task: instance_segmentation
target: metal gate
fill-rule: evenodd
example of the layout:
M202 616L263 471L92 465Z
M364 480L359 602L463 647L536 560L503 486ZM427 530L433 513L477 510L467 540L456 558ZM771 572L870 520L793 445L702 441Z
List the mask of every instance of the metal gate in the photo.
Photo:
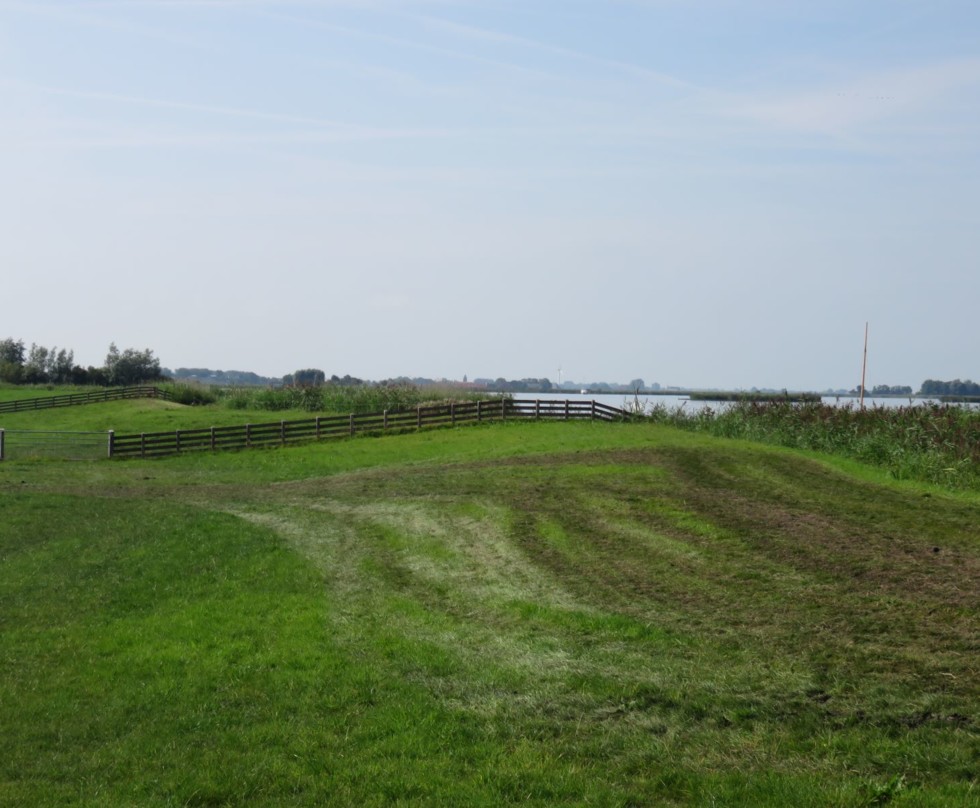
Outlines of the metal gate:
M54 459L98 459L108 456L109 438L108 432L37 431L0 429L0 460L49 458Z

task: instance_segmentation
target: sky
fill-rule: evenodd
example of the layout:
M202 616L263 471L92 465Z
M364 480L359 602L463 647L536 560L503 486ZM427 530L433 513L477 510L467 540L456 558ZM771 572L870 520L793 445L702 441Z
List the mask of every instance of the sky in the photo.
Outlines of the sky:
M924 379L980 378L980 10L977 0L153 0L0 0L0 336L73 350L80 365L102 365L109 346L152 350L164 366L245 370L276 377L308 366L364 378L540 378L702 387L822 390L858 385L868 323L867 385L919 385Z

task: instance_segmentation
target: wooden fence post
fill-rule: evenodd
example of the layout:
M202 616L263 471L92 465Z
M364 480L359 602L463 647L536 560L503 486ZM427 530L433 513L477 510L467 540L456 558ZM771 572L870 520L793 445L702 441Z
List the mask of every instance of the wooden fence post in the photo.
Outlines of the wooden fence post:
M245 440L246 448L251 448L251 425L246 423L245 428Z
M320 416L315 416L315 439L320 440L321 435Z
M145 458L146 444L146 433L141 433L140 452L141 458Z
M594 421L596 417L596 403L593 398L591 405L590 420Z
M388 427L388 409L383 410L383 432L386 432Z
M535 403L535 419L538 420L540 419L540 400L536 398Z
M482 420L482 400L477 400L477 421L479 424Z
M281 445L285 445L286 441L286 423L283 419L280 424L280 435Z
M0 461L3 461L5 456L4 454L5 440L5 431L0 427Z
M421 429L422 425L421 410L421 405L417 405L417 429Z
M213 425L210 429L210 447L213 452L216 447L216 443L215 428Z
M352 412L349 416L349 434L354 437L355 431L355 416Z
M175 449L178 454L180 450L180 431L178 428L175 432Z
M454 426L456 425L455 402L450 402L450 409L451 425Z

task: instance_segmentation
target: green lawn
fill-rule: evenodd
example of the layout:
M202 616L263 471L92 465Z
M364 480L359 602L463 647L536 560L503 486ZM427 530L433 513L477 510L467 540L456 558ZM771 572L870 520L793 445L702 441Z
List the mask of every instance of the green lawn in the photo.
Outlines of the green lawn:
M89 393L95 390L101 390L101 387L66 385L50 385L46 384L36 385L18 385L0 382L0 402L60 396L76 393Z
M281 421L313 418L315 414L299 410L276 411L260 410L232 410L220 404L197 406L187 406L159 399L150 398L113 401L12 413L0 413L0 428L28 430L56 429L90 431L105 431L112 429L120 433L157 432L251 423L268 423Z
M4 461L0 471L0 804L163 805L841 805L979 805L980 701L977 671L980 498L887 479L864 467L642 424L513 423L226 454L202 453L155 461ZM189 427L199 413L159 402L120 402L113 417L134 423L165 414ZM41 413L50 428L89 415Z

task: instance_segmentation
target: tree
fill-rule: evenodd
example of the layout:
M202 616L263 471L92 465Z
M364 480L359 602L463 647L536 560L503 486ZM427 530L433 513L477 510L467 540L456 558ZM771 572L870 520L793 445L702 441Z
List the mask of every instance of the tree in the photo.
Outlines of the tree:
M15 340L11 338L0 340L0 364L14 364L19 366L24 364L25 358L25 347L22 340Z
M120 352L115 344L111 342L106 358L104 371L108 384L119 386L138 384L144 382L160 380L161 376L161 370L159 361L149 349L141 351L130 349Z
M357 377L353 377L348 374L341 378L335 374L331 376L330 382L335 385L342 386L359 386L364 384L363 380Z
M0 381L15 384L21 383L23 379L23 368L21 364L9 362L0 361Z
M875 385L870 393L874 396L905 395L912 395L912 389L910 386L893 385Z
M105 386L109 384L108 378L104 367L97 368L91 365L85 368L79 366L73 367L72 380L74 384L87 384Z
M32 343L23 367L23 381L29 384L36 384L48 381L47 370L50 352L46 347Z
M324 370L310 368L308 369L296 370L292 375L290 384L299 387L318 387L323 385L326 379Z
M980 395L980 385L968 379L964 381L957 379L950 381L928 379L920 386L920 394L926 396L942 396L946 395L959 396L973 396Z
M73 374L74 356L73 351L69 351L62 349L56 353L53 348L48 357L48 361L46 370L49 381L58 384L63 384L71 381Z
M25 352L24 344L22 340L15 341L12 337L0 341L0 381L18 383L22 381Z

